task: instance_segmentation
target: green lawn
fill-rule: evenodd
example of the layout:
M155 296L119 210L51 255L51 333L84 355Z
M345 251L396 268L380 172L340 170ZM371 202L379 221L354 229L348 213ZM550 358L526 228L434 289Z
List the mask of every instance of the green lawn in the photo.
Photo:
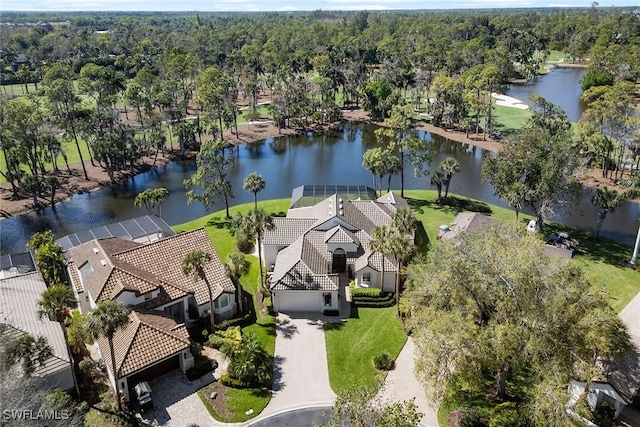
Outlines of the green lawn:
M517 108L495 105L494 106L494 110L495 128L505 133L512 133L520 130L531 116L531 112L528 110L522 110ZM520 100L524 102L525 100Z
M373 365L372 361L373 357L385 351L389 352L394 359L398 356L406 340L406 336L400 323L396 318L396 306L386 308L366 308L352 309L352 316L344 322L328 323L324 324L330 384L333 390L338 394L354 388L365 387L372 390L377 390L386 376L386 372L378 371Z
M234 415L229 419L223 418L217 414L211 405L208 396L204 396L203 392L206 386L202 389L198 390L198 396L213 418L222 422L243 422L255 417L264 409L270 400L271 394L270 390L254 389L240 389L226 388L227 408ZM249 415L244 413L249 409L253 409L253 413Z

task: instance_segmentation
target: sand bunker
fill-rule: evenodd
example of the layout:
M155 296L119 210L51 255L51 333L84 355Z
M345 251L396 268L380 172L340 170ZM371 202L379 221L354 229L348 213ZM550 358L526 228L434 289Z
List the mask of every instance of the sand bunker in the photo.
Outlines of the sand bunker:
M525 110L529 109L529 106L522 101L518 99L504 95L493 92L491 95L496 101L496 105L520 109Z

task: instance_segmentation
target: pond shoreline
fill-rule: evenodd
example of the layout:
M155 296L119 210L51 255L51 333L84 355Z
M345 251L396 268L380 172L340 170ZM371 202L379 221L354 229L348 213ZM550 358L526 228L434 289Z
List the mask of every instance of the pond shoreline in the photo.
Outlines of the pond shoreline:
M61 167L58 176L64 184L56 191L55 203L69 199L75 195L94 191L100 188L118 184L140 174L166 165L171 162L183 159L176 150L168 151L158 157L154 165L154 156L144 157L136 165L132 173L126 172L117 174L117 182L111 183L105 170L99 166L92 166L90 161L85 161L89 181L84 179L80 162L69 165L70 172ZM270 121L260 121L238 126L238 136L227 130L224 135L225 140L236 146L252 143L279 136L300 134L301 131L293 129L279 129ZM473 145L492 152L498 152L501 148L501 143L490 138L483 140L483 134L467 133L461 131L441 128L425 122L417 122L416 128L448 139L463 144ZM16 200L11 200L12 193L10 184L4 182L0 187L0 222L6 218L39 210L50 206L50 201L48 197L38 198L41 205L39 209L33 207L31 198ZM598 170L591 170L582 181L583 185L594 188L601 186L622 189L613 185L610 180L598 176L602 174ZM366 110L343 110L343 121L352 122L372 122ZM303 131L323 132L338 124L328 125L318 125ZM191 158L196 154L191 151L186 151L184 158ZM204 135L203 141L211 139L211 135ZM373 122L378 125L384 125L378 122Z

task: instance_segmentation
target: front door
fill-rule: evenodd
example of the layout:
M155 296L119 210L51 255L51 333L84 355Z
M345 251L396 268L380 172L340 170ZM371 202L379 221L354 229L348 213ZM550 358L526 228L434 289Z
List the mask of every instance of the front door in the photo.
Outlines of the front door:
M333 258L332 262L333 266L333 273L341 273L346 272L346 253L341 249L336 249L333 254Z

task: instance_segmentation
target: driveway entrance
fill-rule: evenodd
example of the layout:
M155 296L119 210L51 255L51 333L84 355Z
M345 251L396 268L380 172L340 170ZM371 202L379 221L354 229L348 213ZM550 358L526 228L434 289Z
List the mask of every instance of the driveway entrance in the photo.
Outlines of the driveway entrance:
M267 416L298 407L316 406L320 404L332 405L336 396L329 384L329 378L322 317L313 313L292 313L286 314L280 313L277 318L277 333L275 351L275 360L273 394L270 402L260 416Z

